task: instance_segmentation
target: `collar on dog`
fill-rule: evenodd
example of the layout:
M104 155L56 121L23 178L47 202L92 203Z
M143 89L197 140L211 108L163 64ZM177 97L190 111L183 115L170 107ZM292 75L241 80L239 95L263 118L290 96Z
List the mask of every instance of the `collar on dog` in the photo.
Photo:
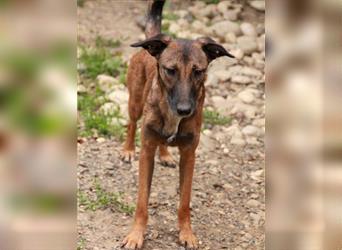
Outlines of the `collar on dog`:
M169 143L173 142L176 137L176 134L171 135L168 139L167 137L167 143Z

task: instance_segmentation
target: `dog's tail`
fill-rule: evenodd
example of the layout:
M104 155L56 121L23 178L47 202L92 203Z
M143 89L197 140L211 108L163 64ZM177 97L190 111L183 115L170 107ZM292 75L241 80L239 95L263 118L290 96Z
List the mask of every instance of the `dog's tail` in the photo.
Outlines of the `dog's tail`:
M148 3L148 10L146 22L145 31L146 38L149 38L161 33L162 12L165 1L166 0L149 0Z

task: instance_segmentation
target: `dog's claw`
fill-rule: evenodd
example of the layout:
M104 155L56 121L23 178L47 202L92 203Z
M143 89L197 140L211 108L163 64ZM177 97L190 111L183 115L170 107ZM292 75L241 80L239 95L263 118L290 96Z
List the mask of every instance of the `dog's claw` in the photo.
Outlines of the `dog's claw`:
M127 163L129 163L134 160L134 149L133 151L131 150L123 150L120 155L121 160Z
M143 236L143 232L139 231L132 231L123 241L121 247L122 248L131 250L136 249L141 249L143 244L144 237Z
M179 237L180 243L188 250L197 250L198 248L198 242L196 237L192 232L191 230L183 230L185 231L181 231Z
M160 156L160 164L166 167L174 168L176 167L176 163L172 156L170 154L166 155Z

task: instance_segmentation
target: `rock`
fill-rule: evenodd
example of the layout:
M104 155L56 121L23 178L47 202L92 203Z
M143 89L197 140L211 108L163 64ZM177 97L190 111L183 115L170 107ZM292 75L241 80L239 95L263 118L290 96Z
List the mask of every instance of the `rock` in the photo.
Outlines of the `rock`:
M215 144L216 144L214 140L210 138L211 137L202 133L200 141L200 147L201 145L200 149L207 152L210 151L215 148Z
M266 37L265 39L265 34L261 35L257 40L258 48L260 51L265 51L265 41Z
M223 15L223 19L225 20L236 21L238 20L239 12L241 11L237 10L230 10L226 11Z
M243 102L248 104L253 102L255 98L254 92L255 93L256 92L251 89L246 89L242 91L238 94L238 96Z
M119 83L117 79L113 77L107 75L101 74L102 75L98 75L97 78L96 78L100 86L100 89L102 85L114 85Z
M245 22L240 25L240 28L243 34L247 36L249 36L256 37L257 35L256 28L255 30L254 26L250 23Z
M100 137L95 140L100 143L107 141L106 140L106 139L102 137Z
M177 23L173 22L172 22L169 27L169 31L172 33L176 33L177 34L181 29L181 28Z
M237 39L235 34L230 32L231 33L227 33L225 37L225 41L228 43L232 43L232 44L236 43L236 41Z
M204 23L198 20L195 20L191 25L192 29L197 32L202 32L206 27Z
M117 105L112 102L108 102L104 104L100 107L100 110L104 112L105 115L108 115L113 113L115 109L119 108L117 106Z
M251 105L239 102L236 102L230 111L231 114L234 114L243 113L246 118L250 119L254 119L257 113L258 108L253 105Z
M260 71L256 69L251 67L246 66L242 68L240 72L243 76L244 75L256 78L261 78L263 75Z
M127 103L128 101L128 92L123 90L116 90L112 92L108 95L108 98L109 100L114 102L118 104L120 104Z
M237 47L241 49L244 53L245 54L249 55L250 54L258 49L258 45L256 41L255 37L246 36L242 36L237 38Z
M219 82L219 79L217 75L213 74L208 74L205 84L205 86L217 86Z
M203 132L203 134L208 136L212 135L212 131L208 129L205 129Z
M227 11L229 6L230 8L231 4L230 1L221 1L221 2L217 4L217 9L223 16Z
M252 7L257 10L261 11L265 11L265 1L263 0L252 0L254 1L250 1L249 4Z
M83 93L87 92L87 91L84 85L80 84L78 84L77 87L77 93Z
M236 76L232 76L231 79L232 82L242 84L246 84L251 83L251 79L249 77L241 75L234 75Z
M231 144L235 145L242 146L246 144L245 140L241 137L235 136L233 136L230 141Z
M218 80L223 82L229 80L231 77L231 75L229 71L227 70L219 70L215 71L211 74L214 75L218 78Z
M213 104L214 108L219 110L220 109L223 107L225 107L226 101L222 96L213 96L212 95L211 100Z
M236 35L240 35L241 33L241 31L239 26L237 23L233 22L226 20L228 21L221 21L216 23L211 26L211 28L214 34L224 39L227 33L233 33Z
M242 132L244 135L251 136L256 136L260 134L260 132L259 128L256 127L251 125L249 125L245 126L242 130Z
M236 59L240 60L244 57L244 53L241 49L237 48L238 49L231 50L230 52Z

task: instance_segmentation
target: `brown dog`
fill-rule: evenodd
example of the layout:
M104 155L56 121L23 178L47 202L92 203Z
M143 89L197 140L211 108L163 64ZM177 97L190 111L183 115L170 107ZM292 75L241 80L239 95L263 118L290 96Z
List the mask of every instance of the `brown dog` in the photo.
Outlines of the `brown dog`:
M139 185L138 198L134 225L132 231L123 241L123 246L129 249L142 248L148 217L148 202L154 166L154 155L158 146L162 163L169 165L173 164L172 158L166 146L178 146L180 154L180 202L178 216L180 233L179 238L181 243L190 249L197 249L198 245L197 240L191 229L189 202L190 204L192 182L195 158L195 151L199 142L202 119L202 111L205 95L204 83L206 79L206 71L209 63L214 59L221 56L233 57L225 49L210 38L201 38L196 40L172 39L168 36L160 33L162 8L165 1L156 0L149 3L149 9L146 28L146 40L133 44L132 47L141 47L145 48L133 56L128 69L127 84L129 91L129 113L130 119L127 133L127 137L121 157L126 161L130 161L134 156L134 138L138 120L144 112L141 136L141 148L139 164Z

